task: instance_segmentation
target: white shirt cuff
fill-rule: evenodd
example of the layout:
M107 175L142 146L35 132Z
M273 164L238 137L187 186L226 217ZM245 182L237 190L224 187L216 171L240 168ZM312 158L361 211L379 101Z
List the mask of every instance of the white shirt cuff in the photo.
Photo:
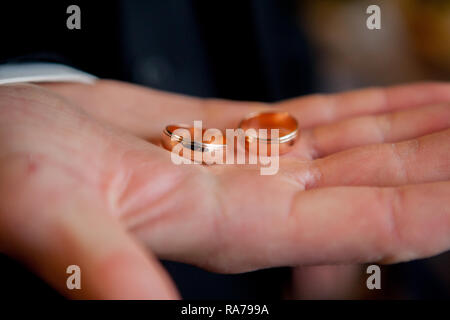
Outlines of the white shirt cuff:
M6 84L24 82L74 82L91 84L98 78L90 74L62 64L55 63L33 62L28 63L11 63L0 65L0 84Z

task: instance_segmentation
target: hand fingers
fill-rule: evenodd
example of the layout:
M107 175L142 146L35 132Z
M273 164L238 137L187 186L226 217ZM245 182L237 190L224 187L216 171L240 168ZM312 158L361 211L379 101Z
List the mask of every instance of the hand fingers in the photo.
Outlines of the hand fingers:
M191 123L195 120L202 120L205 127L224 129L237 127L239 120L249 113L267 108L269 105L252 102L240 102L221 100L201 99L154 90L134 85L114 81L100 80L95 85L73 84L44 84L48 88L57 92L76 103L90 114L122 128L138 136L154 141L159 138L161 132L167 124L180 123ZM450 85L438 83L426 83L381 89L368 89L333 95L317 95L286 101L273 105L290 111L298 119L301 129L350 117L367 114L372 114L450 101Z
M320 126L307 130L302 131L300 140L296 148L291 154L309 158L320 158L344 150L369 144L392 142L396 142L424 135L445 129L450 127L450 104L442 104L433 106L419 108L408 111L401 111L377 115L357 117L341 121L331 124Z
M450 85L443 83L417 83L419 84L397 86L388 88L373 88L347 92L339 94L325 95L315 95L285 101L276 105L279 107L288 110L297 118L301 129L307 128L348 118L357 116L384 113L391 111L449 102L450 102Z
M318 189L297 193L291 200L291 204L287 212L281 209L273 212L270 219L262 214L236 216L232 219L224 220L221 232L226 240L218 251L217 261L226 262L232 260L238 270L248 270L256 268L290 265L377 262L390 263L428 257L450 249L450 182L433 183L393 188L342 187Z
M309 188L331 186L356 185L391 186L407 184L450 180L450 129L415 139L393 144L385 144L373 145L352 149L313 161L307 171L316 178L310 183ZM304 166L300 164L300 175L304 174L303 170Z
M320 188L305 191L284 178L276 176L255 177L259 173L236 170L239 180L226 174L218 181L204 180L196 175L187 180L191 183L190 188L177 189L156 202L152 211L141 208L140 216L124 216L124 221L138 237L150 245L161 257L195 264L214 271L229 273L241 272L275 266L378 262L397 262L428 257L450 249L450 181L398 187L346 187ZM258 179L250 179L251 175Z
M395 185L412 181L416 182L449 179L448 148L443 148L450 138L450 130L407 142L396 144L394 151L387 145L374 145L351 150L317 161L326 164L325 160L340 156L346 159L336 159L330 166L316 174L309 162L300 163L284 158L281 172L272 176L260 176L259 172L248 167L226 166L214 166L210 168L199 166L172 167L171 172L182 173L182 178L162 195L151 201L142 200L139 206L122 213L121 217L130 230L149 245L160 257L191 263L220 272L239 272L268 267L285 265L370 262L386 259L391 262L425 257L448 249L449 244L450 213L448 207L450 186L448 182L397 188L355 187L321 188L304 191L313 187L344 184L362 184ZM386 240L393 222L396 229L402 229L408 238L404 243L393 243L392 248ZM143 167L132 176L139 177L144 181L154 175L154 170ZM421 164L428 166L415 173L413 169ZM402 218L392 222L393 211ZM306 168L304 172L297 172L301 167ZM291 171L288 160L294 164ZM429 221L425 221L427 214L431 215ZM145 189L151 186L139 184ZM341 163L348 163L345 169ZM426 237L431 232L434 237Z

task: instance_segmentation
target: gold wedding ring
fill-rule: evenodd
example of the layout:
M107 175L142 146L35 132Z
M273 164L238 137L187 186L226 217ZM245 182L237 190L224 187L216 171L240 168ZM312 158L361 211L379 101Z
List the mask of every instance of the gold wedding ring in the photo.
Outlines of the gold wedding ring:
M279 154L283 154L291 150L291 149L299 135L298 123L296 119L286 111L268 110L265 111L255 112L248 115L240 122L239 127L246 132L246 144L258 143L256 145L267 144L267 155L271 155L272 146L276 144L279 148ZM278 129L278 136L272 136L271 129ZM260 136L260 129L265 129L268 134L264 136Z
M194 140L195 134L195 128L184 124L172 124L174 125L169 125L163 130L162 139L162 146L169 151L173 151L186 158L193 161L204 162L206 157L216 152L222 152L224 158L226 154L226 140L225 136L222 136L219 130L222 142L213 140L203 141L204 135L207 129L197 129L199 130L198 134L201 140L199 141ZM178 146L177 150L173 149Z
M286 111L272 110L267 110L248 114L239 124L239 128L242 129L245 135L245 149L251 152L255 151L259 154L270 156L274 154L283 154L287 152L291 149L299 135L299 132L297 120ZM192 161L198 162L209 163L206 159L217 158L217 154L224 161L227 155L227 147L226 138L219 129L210 129L196 128L183 124L172 124L165 127L162 136L162 146L166 149ZM275 153L274 147L278 149ZM278 131L271 131L274 129Z

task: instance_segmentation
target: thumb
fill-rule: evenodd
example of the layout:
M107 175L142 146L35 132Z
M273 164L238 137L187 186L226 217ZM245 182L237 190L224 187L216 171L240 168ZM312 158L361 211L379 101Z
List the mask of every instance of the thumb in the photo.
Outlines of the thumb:
M0 191L3 195L2 199L15 199L20 189L21 201L2 201L0 208L0 241L2 251L22 261L41 277L66 297L86 299L170 299L177 298L178 294L171 280L156 258L147 253L126 231L119 221L109 214L96 199L96 195L71 181L56 182L50 178L40 179L49 174L45 167L40 169L32 178L28 177L26 184L21 183L20 173L26 165L27 159L17 159L6 166L2 166L2 178L6 174L16 178L13 183L11 179L1 179L10 183L0 183ZM67 287L68 277L67 268L72 265L79 266L81 289L71 289ZM36 179L48 181L52 188L34 183ZM42 199L38 207L29 197ZM58 190L74 190L68 196L66 191L58 193Z

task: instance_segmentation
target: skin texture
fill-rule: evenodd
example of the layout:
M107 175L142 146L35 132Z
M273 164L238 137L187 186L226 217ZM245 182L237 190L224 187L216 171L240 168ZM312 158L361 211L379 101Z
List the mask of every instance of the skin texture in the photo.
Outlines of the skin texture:
M363 263L368 262L391 263L433 256L450 249L450 85L441 83L425 83L381 89L375 88L334 95L317 95L285 101L272 105L258 103L206 100L171 94L113 81L102 80L93 85L72 84L10 85L0 88L0 250L22 261L63 294L72 298L161 299L178 297L175 287L155 257L185 262L218 272L233 273L278 266ZM268 108L281 108L290 112L298 119L302 131L293 151L281 157L279 174L262 177L256 165L174 165L170 159L170 153L157 145L162 131L166 124L203 120L204 126L222 129L235 128L240 118L250 112ZM66 290L66 266L78 264L82 271L82 290Z

